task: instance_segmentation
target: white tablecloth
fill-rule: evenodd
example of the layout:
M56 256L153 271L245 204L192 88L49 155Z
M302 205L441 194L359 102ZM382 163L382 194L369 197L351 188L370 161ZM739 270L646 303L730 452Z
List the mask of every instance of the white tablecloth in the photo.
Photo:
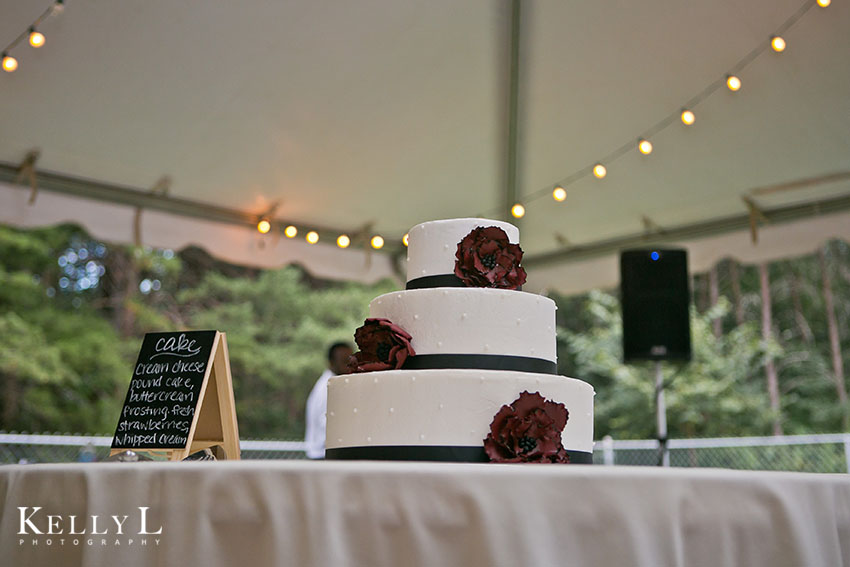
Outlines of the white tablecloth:
M188 565L257 567L264 565L474 566L478 565L687 566L850 566L850 476L699 469L670 469L586 466L352 462L243 461L232 462L15 465L0 467L0 565L22 567L87 565L121 566ZM140 507L147 507L147 531L163 530L159 535L140 535ZM61 535L33 535L32 528L47 532L49 514ZM98 515L98 531L110 528L108 535L91 535L91 515ZM68 535L71 514L77 516L76 532L89 528L87 535ZM118 535L110 515L129 516ZM30 522L21 536L21 506Z

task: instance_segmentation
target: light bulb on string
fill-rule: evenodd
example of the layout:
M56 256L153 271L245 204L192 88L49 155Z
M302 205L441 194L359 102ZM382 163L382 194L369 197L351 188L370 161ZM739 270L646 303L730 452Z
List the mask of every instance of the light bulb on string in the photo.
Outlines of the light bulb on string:
M319 237L318 233L314 231L311 231L307 233L306 238L305 236L306 240L309 244L314 244L318 242L319 241Z
M271 222L267 219L263 218L258 222L257 227L258 232L262 234L267 234L271 229Z
M771 39L771 46L775 52L780 52L784 51L786 47L786 43L784 39L780 36L773 36Z
M651 142L645 139L641 138L638 143L638 148L641 153L645 155L650 154L653 150L653 146Z
M681 114L681 118L682 122L686 125L692 125L695 121L695 114L690 110L684 109Z
M521 203L517 203L512 206L511 211L512 216L516 218L522 218L525 213L525 208Z
M559 185L554 188L552 195L553 195L554 201L562 202L566 199L567 195L566 189Z
M341 248L345 248L349 246L350 244L350 237L345 234L341 234L337 239L337 245Z
M2 54L2 66L3 70L10 73L15 71L18 67L18 63L16 59L4 52Z
M740 78L734 75L728 75L726 82L727 86L730 90L734 92L738 91L742 87L742 83Z
M409 244L409 233L405 233L403 237L402 238L402 242L405 247L407 247Z
M296 227L292 225L289 225L284 229L284 233L286 237L290 238L294 238L297 235L298 231Z
M827 7L831 4L831 0L817 0L818 7L819 6L823 8Z
M371 246L376 249L378 249L382 248L384 244L384 240L382 236L378 235L376 235L372 237L371 242Z
M34 26L30 27L29 42L31 46L35 48L39 48L43 46L45 42L45 36L41 33L36 30Z
M51 8L51 15L56 15L61 14L64 10L64 0L56 0L56 1Z
M601 163L597 163L593 168L593 172L594 176L600 179L604 178L607 174L607 168L603 165Z

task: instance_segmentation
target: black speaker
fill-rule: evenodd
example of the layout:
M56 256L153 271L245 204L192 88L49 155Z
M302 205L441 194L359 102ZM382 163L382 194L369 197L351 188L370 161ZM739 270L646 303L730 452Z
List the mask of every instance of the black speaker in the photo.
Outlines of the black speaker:
M689 312L690 294L686 251L674 249L643 249L622 251L620 259L624 361L647 360L691 360L691 341Z

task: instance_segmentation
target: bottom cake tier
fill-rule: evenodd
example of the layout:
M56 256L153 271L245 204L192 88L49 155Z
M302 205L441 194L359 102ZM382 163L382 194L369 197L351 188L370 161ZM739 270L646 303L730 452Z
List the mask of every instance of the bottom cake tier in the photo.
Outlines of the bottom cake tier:
M337 376L328 382L326 457L332 459L421 460L450 461L488 461L483 445L494 417L501 407L515 401L523 391L537 392L545 398L565 405L570 416L562 434L562 442L572 461L590 463L593 449L593 387L582 381L562 376L513 371L456 369L429 369L425 370L393 370Z

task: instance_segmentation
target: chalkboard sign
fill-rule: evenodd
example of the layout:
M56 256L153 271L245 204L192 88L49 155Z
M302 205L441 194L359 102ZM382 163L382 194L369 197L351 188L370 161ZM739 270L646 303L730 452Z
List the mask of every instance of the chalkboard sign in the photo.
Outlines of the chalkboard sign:
M226 459L240 459L240 453L230 365L225 334L218 331L187 331L170 333L148 333L144 338L112 442L111 455L130 449L166 453L171 460L179 460L198 450L212 448Z

